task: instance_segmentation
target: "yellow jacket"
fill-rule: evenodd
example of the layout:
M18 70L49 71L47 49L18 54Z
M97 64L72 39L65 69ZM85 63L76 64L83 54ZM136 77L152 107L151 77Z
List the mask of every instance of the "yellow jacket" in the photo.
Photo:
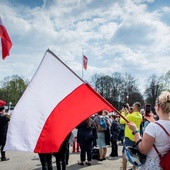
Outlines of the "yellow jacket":
M138 130L140 130L140 125L142 121L142 115L138 112L133 112L130 114L125 115L124 111L123 113L122 111L122 116L123 116L130 122L132 122L136 124ZM120 124L125 124L125 130L124 134L126 138L127 136L130 140L135 141L134 135L133 135L131 130L129 128L127 124L125 123L127 123L121 116L120 120Z

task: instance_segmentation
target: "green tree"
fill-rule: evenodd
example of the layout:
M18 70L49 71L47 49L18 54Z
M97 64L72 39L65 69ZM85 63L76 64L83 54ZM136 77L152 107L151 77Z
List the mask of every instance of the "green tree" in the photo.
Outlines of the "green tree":
M17 75L13 75L13 76L10 77L10 76L4 78L3 81L0 82L1 86L0 91L0 96L1 96L0 98L4 100L9 104L9 102L12 102L13 105L17 105L16 104L22 95L26 88L28 84L28 80L25 80Z

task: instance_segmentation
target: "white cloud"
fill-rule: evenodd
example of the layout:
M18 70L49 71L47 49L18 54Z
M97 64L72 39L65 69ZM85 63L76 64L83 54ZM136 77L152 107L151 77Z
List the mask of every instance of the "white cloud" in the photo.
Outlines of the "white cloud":
M104 0L96 3L95 0L82 1L78 0L53 0L49 1L43 0L40 6L29 5L30 0L24 7L24 1L21 5L19 0L15 0L15 3L6 0L2 0L0 7L1 15L4 23L11 37L13 44L10 56L5 60L0 62L0 81L6 76L10 76L14 74L22 75L26 78L31 79L41 60L46 50L49 48L80 76L82 69L82 48L84 54L89 58L88 69L84 74L84 78L87 80L95 73L101 73L110 75L114 72L130 73L142 82L144 78L154 73L159 74L164 74L170 69L167 65L170 61L170 23L169 19L170 6L166 4L155 4L159 2L150 0L146 1L142 0L135 1L129 0Z

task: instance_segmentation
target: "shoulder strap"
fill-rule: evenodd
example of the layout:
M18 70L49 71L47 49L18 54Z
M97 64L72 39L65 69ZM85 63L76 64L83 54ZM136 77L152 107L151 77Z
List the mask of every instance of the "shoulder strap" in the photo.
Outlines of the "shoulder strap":
M167 131L160 123L156 122L155 123L157 124L164 130L166 134L170 137L170 135Z
M160 123L156 122L155 123L161 127L170 138L170 135L167 131ZM161 154L160 153L156 147L154 143L153 146L159 157L162 158Z
M158 155L161 160L162 156L156 147L154 143L153 146Z

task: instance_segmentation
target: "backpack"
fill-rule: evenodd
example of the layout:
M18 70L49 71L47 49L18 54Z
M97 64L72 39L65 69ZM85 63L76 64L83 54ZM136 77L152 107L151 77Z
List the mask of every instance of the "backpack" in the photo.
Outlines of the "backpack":
M107 125L106 121L104 117L99 117L98 120L98 129L99 131L103 131L107 129Z
M163 157L157 149L155 145L153 145L153 146L157 153L160 159L160 165L163 170L169 170L170 166L170 149ZM154 122L157 124L164 130L166 134L170 137L170 135L167 131L162 125L157 122Z

